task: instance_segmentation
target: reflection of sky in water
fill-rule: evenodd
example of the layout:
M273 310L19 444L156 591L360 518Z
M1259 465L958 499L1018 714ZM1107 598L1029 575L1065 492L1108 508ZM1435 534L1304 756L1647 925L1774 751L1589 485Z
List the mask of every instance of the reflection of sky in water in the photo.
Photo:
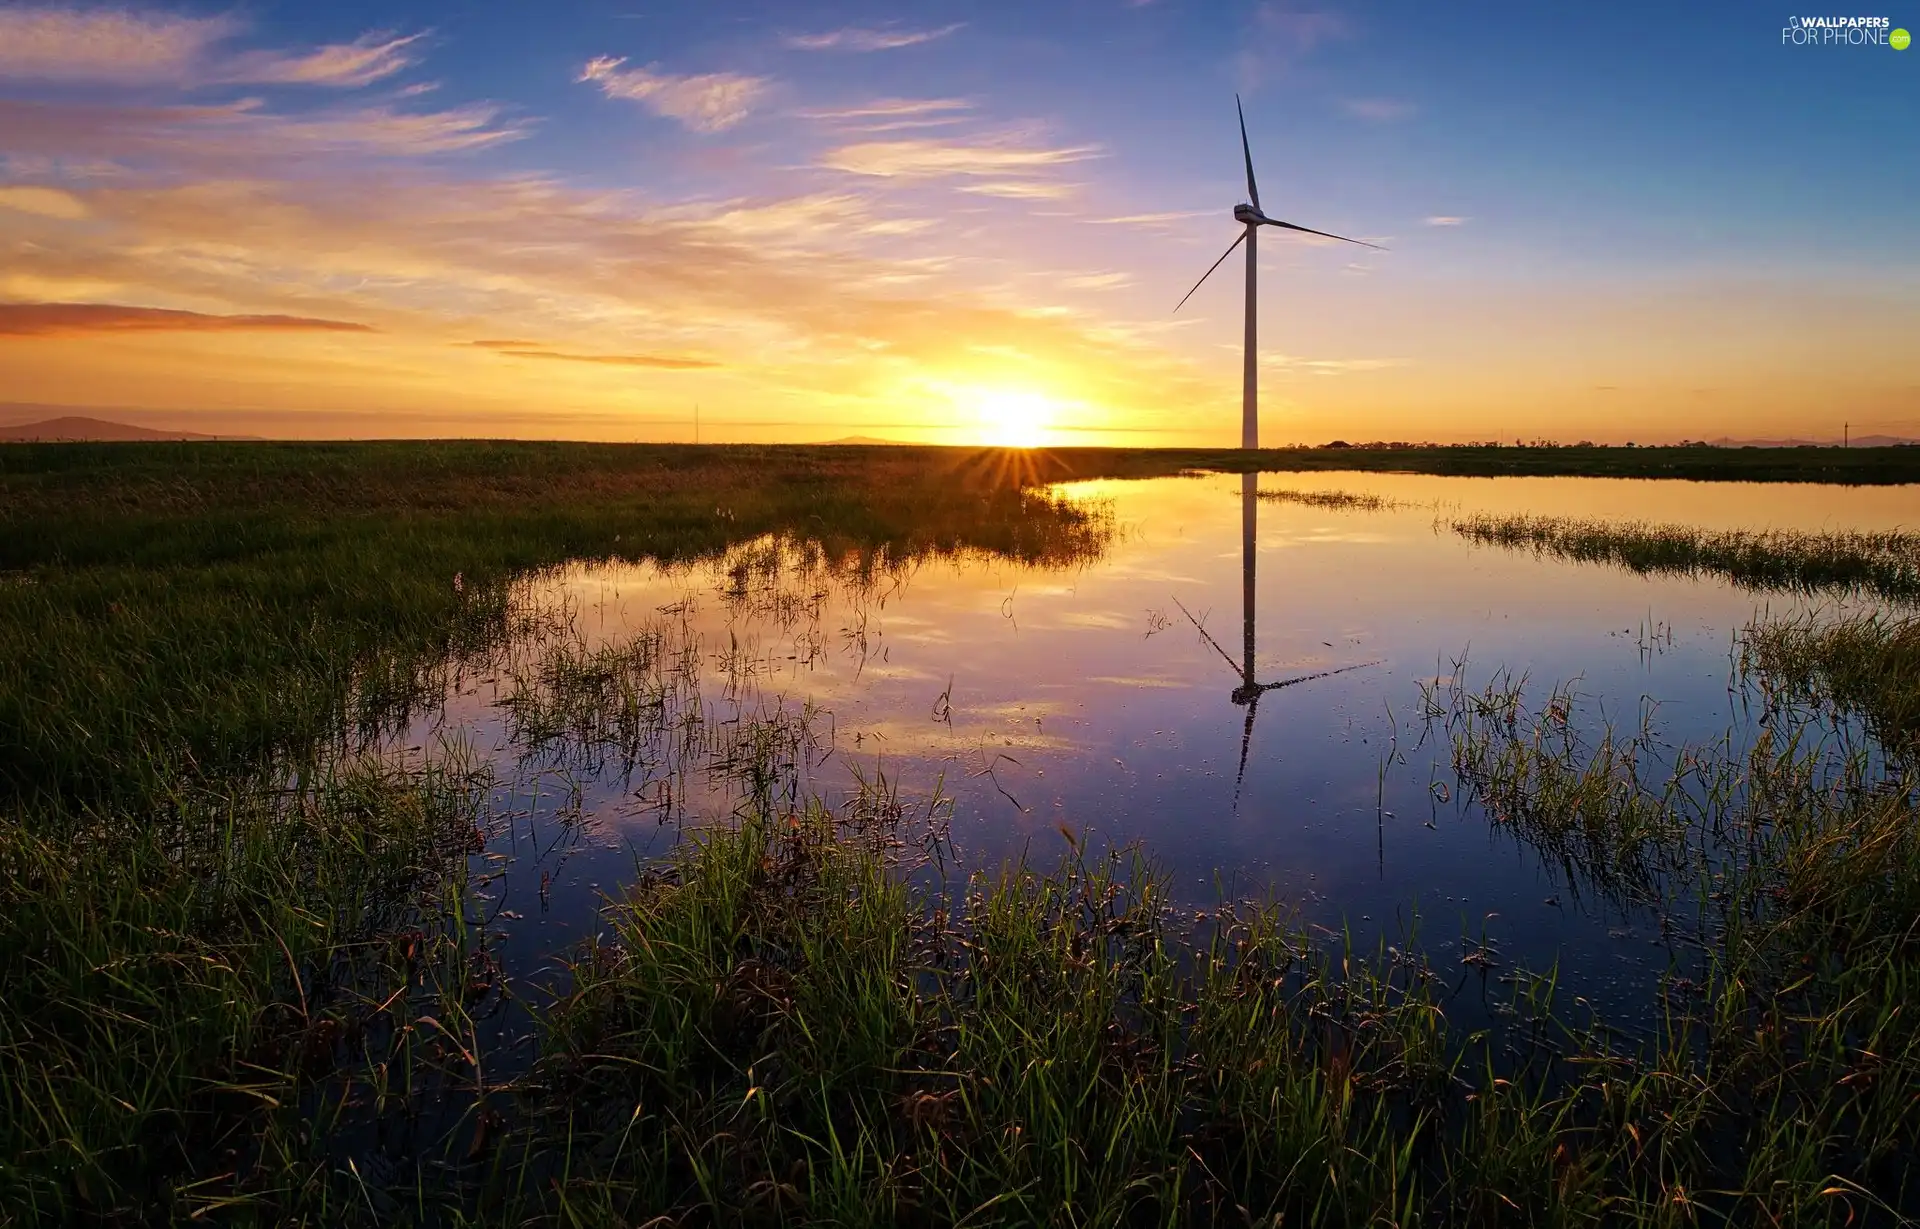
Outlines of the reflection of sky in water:
M1572 678L1613 720L1632 727L1649 699L1671 740L1711 741L1735 720L1729 686L1732 635L1761 608L1800 608L1794 597L1753 595L1715 581L1651 577L1470 544L1436 527L1431 507L1371 512L1259 503L1255 677L1263 683L1369 662L1378 664L1266 693L1258 703L1237 803L1236 778L1248 707L1234 702L1242 640L1241 479L1213 477L1067 487L1073 497L1111 499L1120 532L1106 557L1070 572L1049 572L985 558L927 561L860 588L789 570L780 583L729 578L725 562L665 573L648 566L576 567L538 582L539 601L566 603L587 642L615 644L666 624L701 648L700 708L710 722L817 705L802 787L836 803L879 773L922 806L936 787L953 799L953 837L973 868L1023 853L1043 864L1067 852L1061 826L1101 843L1140 842L1189 900L1206 903L1221 882L1237 893L1274 892L1328 928L1349 927L1361 946L1402 940L1418 907L1422 940L1445 966L1461 934L1494 939L1504 959L1560 966L1602 1004L1667 964L1657 919L1586 904L1518 842L1429 788L1452 778L1444 735L1421 742L1418 686L1466 653L1470 685L1503 666L1546 687ZM495 703L505 674L467 677L409 742L461 731L514 785L503 794L494 908L527 915L509 931L508 961L525 968L594 929L597 902L675 838L650 769L548 772L514 746ZM1908 489L1556 479L1449 479L1402 475L1265 474L1263 488L1364 491L1473 511L1670 520L1712 527L1881 529L1909 522L1920 504ZM730 796L696 774L674 797L696 813L725 814ZM1181 606L1202 622L1220 650L1198 635ZM1649 647L1642 631L1657 626L1672 637ZM1381 772L1395 746L1406 761Z

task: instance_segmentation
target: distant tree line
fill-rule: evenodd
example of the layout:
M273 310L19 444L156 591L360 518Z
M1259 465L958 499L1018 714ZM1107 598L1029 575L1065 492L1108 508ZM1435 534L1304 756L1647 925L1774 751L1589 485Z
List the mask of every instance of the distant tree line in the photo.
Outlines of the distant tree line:
M1572 443L1539 438L1528 441L1517 439L1509 443L1495 439L1447 443L1412 441L1384 441L1354 442L1338 439L1312 447L1320 449L1363 449L1374 450L1453 449L1457 450L1510 448L1559 449L1563 448L1586 449L1619 447L1629 449L1640 447L1634 440L1619 445L1599 444L1591 440L1582 440ZM1760 446L1753 444L1732 444L1718 445L1706 440L1684 439L1663 447L1694 448L1731 447L1754 448ZM1912 443L1902 442L1894 447L1914 447Z

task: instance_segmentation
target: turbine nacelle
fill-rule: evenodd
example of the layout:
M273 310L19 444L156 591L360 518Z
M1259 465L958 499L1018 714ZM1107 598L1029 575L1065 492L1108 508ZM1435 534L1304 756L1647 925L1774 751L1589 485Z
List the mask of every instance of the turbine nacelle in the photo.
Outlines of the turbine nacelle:
M1236 221L1246 228L1182 298L1173 311L1177 313L1207 279L1242 242L1254 243L1252 238L1258 226L1272 226L1322 238L1382 250L1375 244L1273 218L1265 214L1261 206L1244 119L1244 114L1240 112L1239 122L1249 201L1234 206L1233 215ZM1249 278L1246 393L1247 415L1250 424L1254 414L1253 317L1254 298L1250 282L1256 273L1251 260L1247 268ZM1250 446L1255 433L1249 424L1245 438ZM1239 112L1239 100L1236 96L1236 108Z

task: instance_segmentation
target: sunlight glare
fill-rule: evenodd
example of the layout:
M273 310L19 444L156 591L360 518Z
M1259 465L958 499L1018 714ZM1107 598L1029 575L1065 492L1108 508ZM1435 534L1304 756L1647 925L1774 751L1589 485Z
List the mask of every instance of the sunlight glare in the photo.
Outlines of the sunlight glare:
M1030 390L997 388L979 389L972 397L972 408L978 419L984 444L1012 448L1035 448L1045 443L1055 406L1049 398Z

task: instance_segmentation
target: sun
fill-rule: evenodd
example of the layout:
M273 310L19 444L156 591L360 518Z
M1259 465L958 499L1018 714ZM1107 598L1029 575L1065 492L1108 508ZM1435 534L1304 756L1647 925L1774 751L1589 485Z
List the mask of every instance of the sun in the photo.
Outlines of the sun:
M1034 448L1046 443L1057 406L1051 399L1034 391L1022 389L989 388L977 390L969 399L984 443L1006 448Z

